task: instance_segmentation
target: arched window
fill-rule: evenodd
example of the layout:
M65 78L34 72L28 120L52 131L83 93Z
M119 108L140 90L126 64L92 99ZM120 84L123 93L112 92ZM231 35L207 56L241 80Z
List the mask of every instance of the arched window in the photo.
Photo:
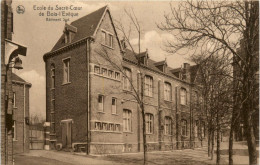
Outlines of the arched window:
M187 105L187 92L185 88L181 88L180 93L180 103L183 105Z
M123 112L123 131L126 132L131 132L132 130L132 114L131 110L124 109Z
M153 94L153 78L150 76L146 75L145 78L145 83L144 87L145 89L144 90L146 91L144 92L146 96L151 96L152 98Z
M153 114L147 113L145 114L146 126L146 133L151 134L152 134L154 129Z
M187 120L182 119L181 122L181 135L183 136L187 136Z
M165 135L172 135L172 126L171 128L172 123L172 119L170 117L166 116L165 119L164 130L165 128Z
M172 88L170 83L166 82L164 84L164 99L168 101L171 101L172 99L172 94L171 96L172 90Z
M51 88L54 89L55 87L55 67L53 63L51 66Z

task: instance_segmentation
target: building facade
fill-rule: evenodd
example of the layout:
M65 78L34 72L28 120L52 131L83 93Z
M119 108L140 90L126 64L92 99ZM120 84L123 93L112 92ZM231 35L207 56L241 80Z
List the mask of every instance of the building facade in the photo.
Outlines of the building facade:
M12 76L12 80L13 98L13 148L13 152L14 154L23 153L29 152L29 89L31 88L31 84L25 81L21 78L15 74L13 72Z
M13 107L12 102L13 102L12 79L12 68L21 69L21 61L18 57L19 55L26 56L27 48L19 44L12 41L13 27L13 19L12 4L12 0L2 0L1 3L1 164L13 164L13 134L12 130L13 122Z
M169 150L196 147L201 145L206 139L206 133L205 122L199 116L200 107L198 105L200 96L198 87L194 83L195 77L195 73L191 71L195 67L185 63L183 68L173 69L167 66L167 61L156 62L150 59L148 50L137 55L123 44L123 43L118 37L109 9L106 6L69 24L65 24L64 33L60 38L51 51L44 55L46 74L46 119L50 124L50 132L47 132L49 139L48 143L51 149L60 148L71 148L93 154L132 152L138 152L143 150L142 146L142 117L140 107L135 97L142 90L144 94L144 103L146 126L146 136L149 151L154 150ZM137 65L140 59L141 64Z

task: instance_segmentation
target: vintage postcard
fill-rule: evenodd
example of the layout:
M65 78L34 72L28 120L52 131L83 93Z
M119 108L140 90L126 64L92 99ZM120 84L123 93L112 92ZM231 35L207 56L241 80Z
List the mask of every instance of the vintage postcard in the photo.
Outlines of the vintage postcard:
M209 0L173 1L89 1L71 0L61 1L39 0L35 1L23 0L1 0L1 165L54 165L154 164L185 164L189 165L212 164L247 164L256 165L259 161L259 1L213 1Z

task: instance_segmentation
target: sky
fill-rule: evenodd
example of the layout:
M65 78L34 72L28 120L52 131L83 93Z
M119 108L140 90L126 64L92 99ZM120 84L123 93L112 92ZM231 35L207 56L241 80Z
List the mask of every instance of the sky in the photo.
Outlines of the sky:
M176 4L179 2L161 1L149 1L151 2L143 1L144 2L136 1L122 1L118 2L114 1L77 1L73 0L59 1L52 1L42 0L38 1L18 0L13 0L12 6L14 15L14 28L13 41L18 43L27 47L27 57L21 57L24 69L20 70L14 70L12 71L28 82L32 84L30 91L30 114L39 116L45 118L46 107L45 68L45 64L43 60L43 55L51 50L63 32L65 22L63 20L55 22L53 21L46 21L46 18L51 18L47 16L47 11L49 6L54 8L59 7L70 7L70 5L81 8L81 10L67 10L66 12L78 13L78 16L72 17L62 17L58 16L53 18L69 18L68 24L73 21L94 11L106 5L108 5L114 20L121 21L123 25L128 26L128 22L124 13L124 9L129 10L132 8L136 16L140 23L142 29L141 40L141 47L143 52L148 48L149 57L154 60L158 61L166 59L169 66L173 68L180 67L185 62L189 62L187 59L188 55L172 54L168 54L163 50L164 42L170 39L173 39L169 33L161 31L157 28L157 24L164 21L164 14L170 13L170 3ZM23 6L25 10L24 14L19 14L15 11L19 5ZM137 44L137 35L133 35L130 42L134 45ZM45 14L44 16L40 16L40 12ZM47 10L43 10L45 6Z

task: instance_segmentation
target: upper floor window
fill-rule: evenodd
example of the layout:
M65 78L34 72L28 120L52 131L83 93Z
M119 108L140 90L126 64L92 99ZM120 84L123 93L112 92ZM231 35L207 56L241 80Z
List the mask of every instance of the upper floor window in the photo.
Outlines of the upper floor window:
M123 77L123 89L125 90L129 90L130 91L131 90L131 86L130 82L132 79L132 74L130 69L128 68L124 68L125 75Z
M70 71L70 58L66 58L68 59L64 59L63 62L63 83L67 83L70 82L70 73L69 75Z
M109 70L108 71L108 77L109 77L113 78L114 72L115 71Z
M51 88L54 89L55 87L55 68L52 64L51 71Z
M144 88L145 92L144 92L146 96L151 96L152 98L153 94L153 78L150 76L145 76L145 85L144 87L145 89Z
M166 116L165 119L165 127L164 125L165 130L165 134L167 135L171 135L172 133L172 129L171 124L172 126L172 119L170 117Z
M164 99L168 101L171 101L172 100L171 96L172 90L171 92L172 87L171 89L171 84L167 82L165 82L164 85Z
M112 114L116 114L117 112L117 99L116 98L112 98Z
M187 105L187 92L185 88L181 88L180 93L180 103L183 105Z
M100 74L100 67L98 66L94 66L94 73Z
M120 73L116 72L115 73L115 79L120 80Z
M98 111L103 112L104 112L104 96L102 95L98 95Z
M113 46L113 35L110 33L103 30L102 31L102 44L112 48Z
M195 126L194 131L195 137L198 137L199 129L199 120L196 120L195 122Z
M203 121L201 121L201 137L204 138L205 136L205 122Z
M102 75L107 76L107 69L106 68L102 68Z
M132 116L132 112L129 110L124 109L123 112L123 131L127 132L131 132L132 126L132 122L131 118Z
M187 121L183 119L181 121L181 132L182 136L187 136Z
M13 107L16 107L16 94L17 93L13 92Z
M145 114L146 126L146 133L151 134L153 133L154 122L153 121L153 114L147 113Z

